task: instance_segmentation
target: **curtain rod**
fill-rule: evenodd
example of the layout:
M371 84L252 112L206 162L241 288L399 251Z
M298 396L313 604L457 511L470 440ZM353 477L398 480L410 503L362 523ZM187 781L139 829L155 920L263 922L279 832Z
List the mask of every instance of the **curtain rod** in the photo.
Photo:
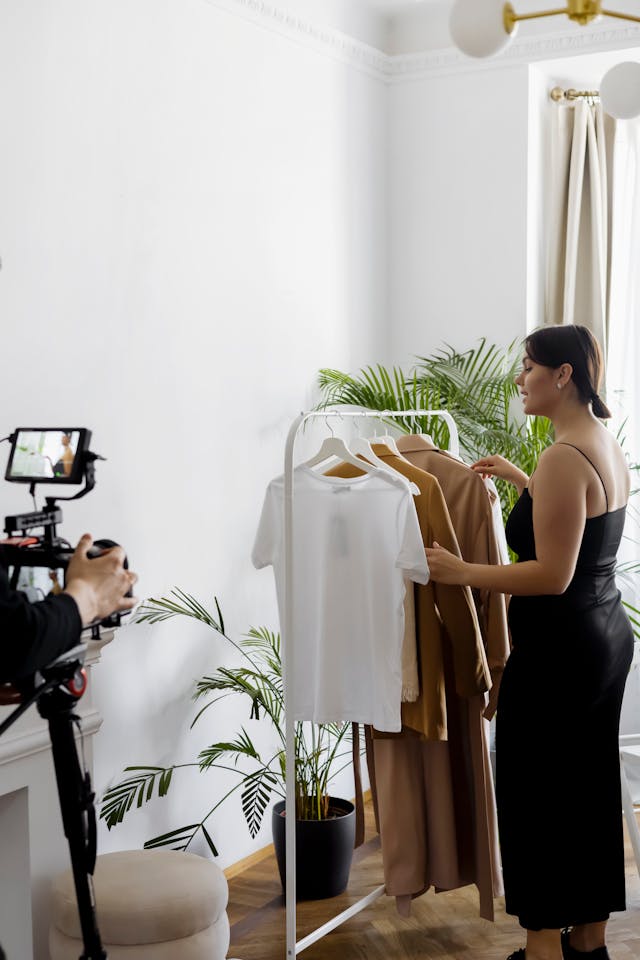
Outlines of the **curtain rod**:
M555 102L567 101L572 102L578 100L587 100L592 103L600 102L600 92L596 90L594 91L579 91L572 88L565 90L556 85L550 92L550 98Z

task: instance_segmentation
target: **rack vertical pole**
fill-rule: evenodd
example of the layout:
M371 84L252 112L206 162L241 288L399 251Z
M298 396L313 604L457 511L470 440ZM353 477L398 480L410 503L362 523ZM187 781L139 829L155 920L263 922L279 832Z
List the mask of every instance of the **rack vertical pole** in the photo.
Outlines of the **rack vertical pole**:
M284 480L284 539L285 561L284 618L282 642L283 689L284 693L286 760L285 848L286 877L285 894L286 916L286 960L295 960L296 952L296 831L295 776L295 723L293 715L293 694L288 679L294 676L295 647L293 635L294 579L293 534L293 461L295 442L299 428L305 420L305 414L300 414L293 422L288 433L285 449Z

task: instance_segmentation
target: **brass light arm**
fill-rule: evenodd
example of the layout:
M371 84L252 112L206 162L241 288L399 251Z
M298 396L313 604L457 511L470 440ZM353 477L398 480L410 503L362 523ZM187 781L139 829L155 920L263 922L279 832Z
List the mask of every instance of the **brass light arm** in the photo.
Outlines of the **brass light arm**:
M504 4L503 13L503 20L505 29L510 35L513 31L517 22L521 21L541 18L565 14L569 15L569 9L565 7L562 8L525 14L516 14L514 7L510 2Z
M607 10L603 10L600 12L604 15L611 17L640 23L640 16L635 16L627 14L623 14L614 12Z
M566 15L571 20L583 26L588 24L602 15L628 21L640 23L640 16L606 10L602 9L602 0L567 0L567 7L523 14L517 14L512 4L508 1L503 8L503 21L506 32L510 35L514 30L516 25L519 21L530 20L560 15Z

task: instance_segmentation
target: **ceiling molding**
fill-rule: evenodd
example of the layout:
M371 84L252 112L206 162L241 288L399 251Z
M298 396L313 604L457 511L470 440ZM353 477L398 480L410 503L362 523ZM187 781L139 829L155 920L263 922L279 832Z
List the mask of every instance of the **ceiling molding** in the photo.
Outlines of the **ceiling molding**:
M233 15L242 17L265 29L302 44L386 83L395 84L419 79L434 74L460 73L503 68L508 65L522 64L534 61L575 56L603 51L640 46L640 27L627 24L604 27L600 24L592 27L518 38L497 58L477 59L469 58L453 47L413 54L390 56L337 30L307 21L264 0L205 0L209 5L223 9Z
M305 20L264 0L205 0L209 5L223 9L295 42L303 44L380 80L388 80L391 74L391 57L374 47L357 40L338 30Z
M482 59L469 58L453 47L421 53L390 57L391 69L387 82L396 83L419 79L433 74L462 73L496 69L543 60L550 60L640 46L640 27L628 25L609 28L578 28L574 31L517 38L499 57Z

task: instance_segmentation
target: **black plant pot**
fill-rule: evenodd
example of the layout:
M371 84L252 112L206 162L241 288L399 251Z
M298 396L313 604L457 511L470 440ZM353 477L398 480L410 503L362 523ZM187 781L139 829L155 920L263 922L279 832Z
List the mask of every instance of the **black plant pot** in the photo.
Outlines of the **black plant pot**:
M329 798L330 811L336 814L325 820L296 820L296 900L312 900L333 897L343 892L347 887L355 840L355 809L353 804L346 800L337 798ZM274 844L283 890L286 886L285 828L286 820L284 813L285 801L279 801L274 805L272 815L272 828Z

